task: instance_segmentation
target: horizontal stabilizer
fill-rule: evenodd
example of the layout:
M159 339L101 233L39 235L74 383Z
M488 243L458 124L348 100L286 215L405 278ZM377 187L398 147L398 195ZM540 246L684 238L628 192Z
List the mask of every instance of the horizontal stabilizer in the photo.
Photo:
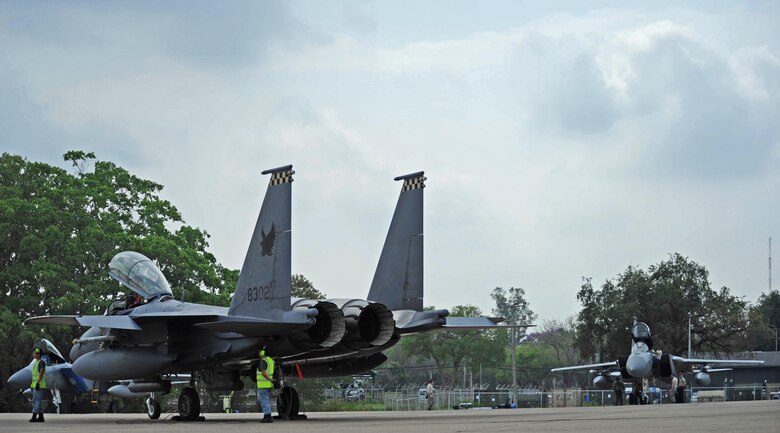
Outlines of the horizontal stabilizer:
M51 325L96 327L117 329L134 330L141 330L141 328L130 316L109 316L99 315L89 316L67 315L57 315L53 316L42 316L30 318L24 321L24 325Z
M497 324L503 321L503 318L493 317L447 317L446 322L443 327L449 329L485 329L503 327Z
M446 322L449 311L445 309L440 310L417 311L413 310L397 310L393 311L393 315L396 327L401 334L409 334L442 328Z

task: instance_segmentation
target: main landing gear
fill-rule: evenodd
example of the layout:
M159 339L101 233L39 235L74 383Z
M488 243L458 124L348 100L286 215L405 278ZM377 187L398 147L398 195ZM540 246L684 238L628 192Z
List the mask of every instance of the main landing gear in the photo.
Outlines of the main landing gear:
M274 418L278 419L291 420L296 420L307 419L307 416L299 413L300 407L300 400L297 392L293 387L287 386L283 386L280 391L277 397L277 409L278 415Z
M278 415L273 418L288 420L298 420L307 419L306 415L300 414L300 400L297 392L293 387L285 386L281 388L277 398L277 411ZM206 419L200 415L201 411L199 395L194 387L188 386L183 389L178 400L178 407L179 415L173 417L174 420L181 421L202 421ZM159 419L161 412L161 406L153 395L146 399L147 413L150 419Z
M178 408L179 414L171 419L178 421L202 421L206 419L200 415L201 411L199 395L194 387L188 386L183 389L178 400ZM159 403L153 395L146 399L147 410L147 414L150 419L159 419L161 412L161 407Z
M178 400L179 420L186 421L192 421L203 420L204 418L199 415L201 410L199 397L194 387L185 387L181 393Z

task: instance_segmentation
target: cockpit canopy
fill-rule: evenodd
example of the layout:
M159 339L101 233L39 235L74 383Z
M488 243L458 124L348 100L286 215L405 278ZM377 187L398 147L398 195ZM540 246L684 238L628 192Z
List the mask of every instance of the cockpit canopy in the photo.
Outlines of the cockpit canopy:
M648 325L643 322L636 322L632 328L632 335L634 339L642 340L651 337L650 329Z
M140 253L130 251L124 251L114 256L109 265L109 275L134 291L146 299L151 299L161 295L172 295L172 291L165 277L158 267L149 259Z
M45 339L41 339L35 343L35 347L41 348L46 355L58 361L54 362L50 359L47 363L62 363L67 362L66 360L58 350L49 340Z

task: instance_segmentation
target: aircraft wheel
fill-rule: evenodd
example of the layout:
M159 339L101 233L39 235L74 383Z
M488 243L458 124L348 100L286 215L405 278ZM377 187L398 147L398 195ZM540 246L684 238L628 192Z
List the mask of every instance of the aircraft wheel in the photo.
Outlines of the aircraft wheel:
M200 406L199 397L195 389L191 387L184 387L178 401L179 414L182 419L187 420L196 420L200 414Z
M146 399L147 409L147 413L150 419L159 419L161 412L161 408L159 402L155 399L150 397Z
M299 414L300 404L298 393L293 387L285 386L281 390L277 398L277 411L280 417L286 419L297 416Z
M232 413L232 409L230 408L225 408L224 411L226 413Z

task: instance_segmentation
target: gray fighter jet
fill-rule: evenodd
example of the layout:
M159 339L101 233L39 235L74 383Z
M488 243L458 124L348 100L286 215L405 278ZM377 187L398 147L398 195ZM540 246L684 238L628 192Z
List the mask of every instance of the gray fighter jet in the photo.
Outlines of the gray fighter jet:
M653 343L649 326L642 322L638 322L635 317L631 331L632 335L631 351L628 357L620 357L615 361L593 364L556 368L550 372L559 372L579 370L588 370L594 375L593 384L597 389L612 389L613 380L620 376L626 381L631 380L634 390L638 391L642 389L642 379L656 377L669 380L679 372L695 372L694 381L695 386L706 386L710 384L709 364L752 365L763 364L765 361L753 360L734 360L700 359L685 358L653 350Z
M97 316L68 315L37 317L26 320L25 325L65 325L90 327L75 343L71 353L74 372L96 381L125 381L116 394L167 393L171 388L170 376L178 374L190 374L189 386L183 388L178 401L179 419L190 420L199 418L200 406L196 385L211 390L239 390L243 388L242 374L254 378L258 347L265 346L282 372L316 378L366 372L388 359L381 352L397 343L402 335L441 329L479 329L497 327L502 318L451 318L447 310L423 311L423 191L425 179L423 172L397 177L403 186L367 299L291 300L291 201L292 165L263 171L271 177L231 304L229 308L180 302L174 299L166 278L153 261L139 253L127 251L117 254L109 264L109 274L144 299L136 305L118 305ZM279 414L287 418L297 417L299 410L298 394L292 387L284 386L278 396L277 407ZM150 419L159 417L160 407L154 398L147 399Z
M44 400L51 400L59 408L63 395L79 394L91 391L93 387L93 381L81 377L73 372L71 365L51 342L45 339L40 339L34 346L41 349L43 360L46 364L46 378L47 388L43 395ZM35 362L34 360L25 367L17 371L8 378L8 384L21 389L26 397L31 398L32 394L30 387L32 380L32 369Z

